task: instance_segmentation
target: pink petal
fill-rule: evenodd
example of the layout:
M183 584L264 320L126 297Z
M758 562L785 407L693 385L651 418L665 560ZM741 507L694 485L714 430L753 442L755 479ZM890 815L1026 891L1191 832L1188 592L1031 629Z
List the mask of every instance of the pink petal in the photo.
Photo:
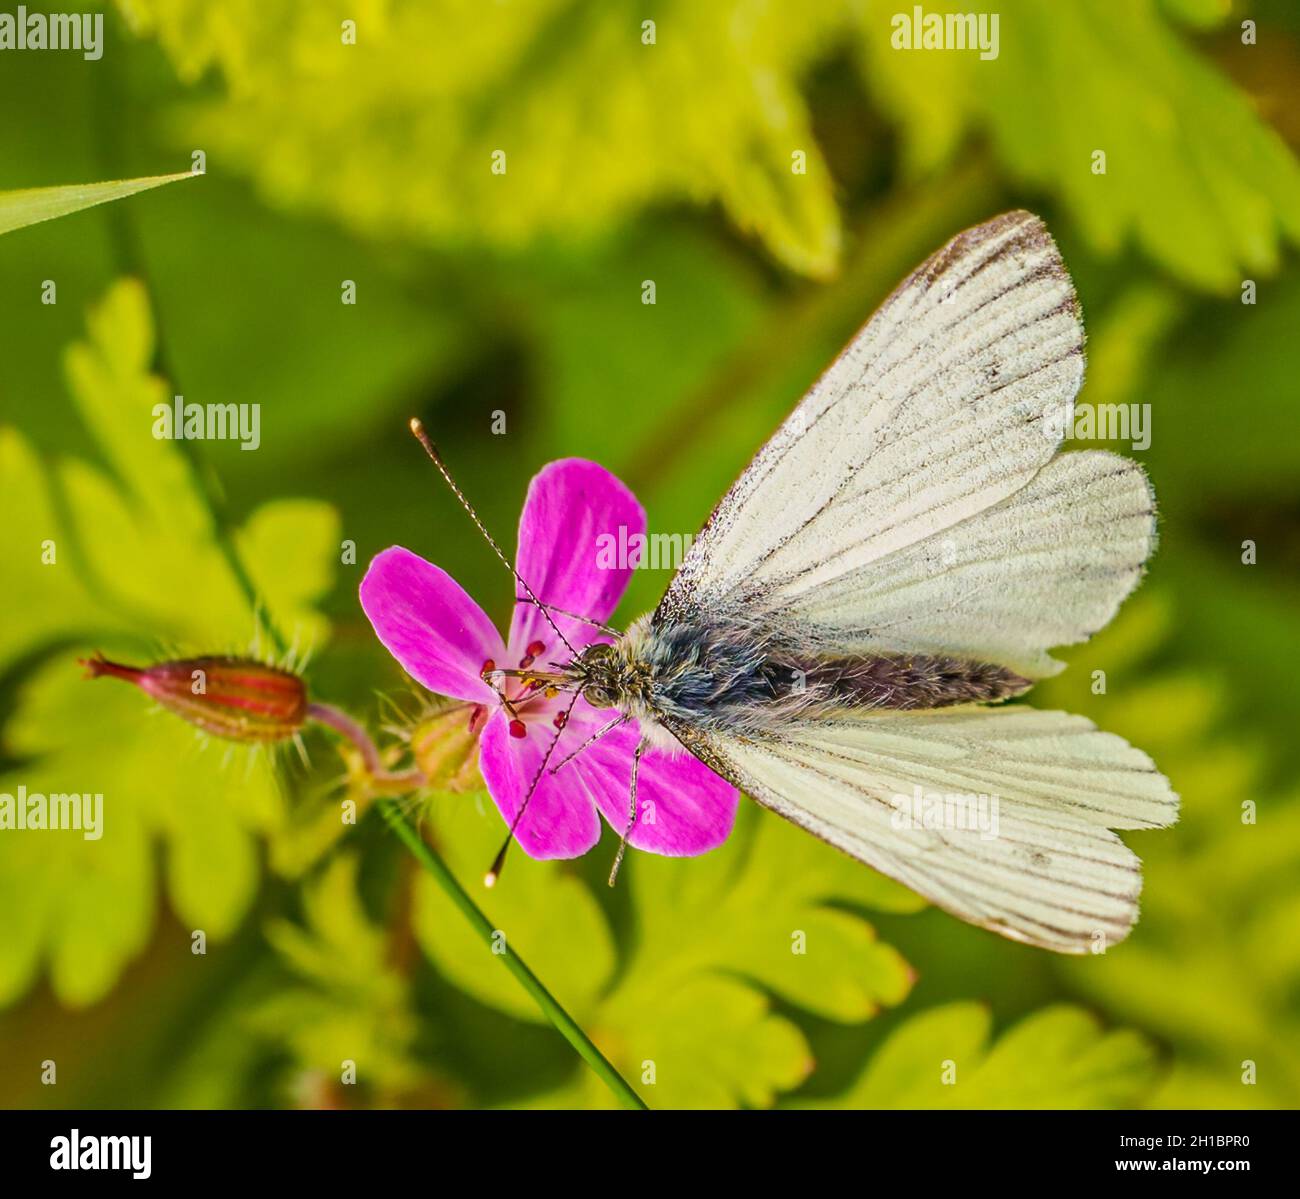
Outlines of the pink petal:
M597 621L606 621L616 608L632 573L627 561L629 539L646 532L645 512L629 489L605 468L584 459L565 459L548 464L532 480L520 519L516 567L540 600ZM530 603L516 603L509 642L512 655L521 655L529 644L539 641L546 647L539 666L569 657L540 612ZM595 629L569 618L552 614L557 625L575 648L579 650L598 637ZM527 594L517 586L516 595Z
M732 829L738 805L738 791L683 748L677 752L652 747L643 755L638 772L637 815L628 843L641 850L673 856L695 856L723 844ZM560 779L571 769L581 773L606 820L620 836L628 824L632 755L640 736L635 721L614 731L584 751L558 773Z
M409 675L431 691L454 698L487 703L495 702L496 693L480 676L484 661L491 658L500 666L505 666L505 647L496 628L477 604L446 572L403 547L390 547L374 557L360 586L360 602L377 635Z
M594 806L574 777L566 778L567 769L554 776L548 770L559 759L553 758L542 775L515 833L522 849L532 858L543 859L578 857L592 848L600 838L600 821ZM509 733L509 720L500 708L488 720L480 740L480 767L489 792L508 826L520 808L555 732L546 725L529 725L527 737L514 739ZM559 754L568 738L564 736L557 745ZM572 745L582 744L575 738Z

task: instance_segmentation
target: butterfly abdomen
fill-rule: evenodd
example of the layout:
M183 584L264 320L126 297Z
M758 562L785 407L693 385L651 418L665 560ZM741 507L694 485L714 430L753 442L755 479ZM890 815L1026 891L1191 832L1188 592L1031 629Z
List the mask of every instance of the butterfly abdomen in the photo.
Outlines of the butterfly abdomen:
M701 730L728 731L760 735L767 729L777 730L789 721L831 715L842 710L916 710L1001 700L1025 691L1031 682L1002 666L943 655L883 654L855 657L827 656L757 635L751 628L676 622L670 624L633 626L626 647L643 664L647 709Z
M999 665L948 656L912 655L881 655L807 663L807 679L845 706L913 710L939 708L960 704L999 701L1021 693L1030 687L1032 682Z

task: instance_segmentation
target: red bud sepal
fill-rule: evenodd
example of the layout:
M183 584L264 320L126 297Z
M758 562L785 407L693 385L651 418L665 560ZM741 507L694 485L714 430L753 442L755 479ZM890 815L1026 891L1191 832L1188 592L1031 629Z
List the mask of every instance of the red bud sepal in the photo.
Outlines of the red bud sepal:
M251 659L228 656L208 656L164 662L146 667L133 667L113 662L98 654L82 661L90 678L109 676L131 682L160 703L163 707L214 736L249 743L279 742L292 737L303 725L309 714L305 682L294 673Z

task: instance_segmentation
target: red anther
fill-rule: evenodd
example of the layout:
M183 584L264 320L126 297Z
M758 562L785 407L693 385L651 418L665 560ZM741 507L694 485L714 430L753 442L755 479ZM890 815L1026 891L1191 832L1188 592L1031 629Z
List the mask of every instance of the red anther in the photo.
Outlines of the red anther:
M480 730L486 714L486 708L482 705L475 705L471 710L468 727L471 733L476 733Z
M545 649L545 644L539 641L533 641L526 649L526 653L530 659L535 657L543 653Z
M522 658L519 663L520 668L526 669L532 665L535 659L533 655L529 654Z
M511 736L518 739L523 739L526 735L526 727L522 721L516 718L510 721L509 726L509 732Z
M496 669L495 661L490 658L484 660L480 672L481 676L485 675L490 672Z
M558 729L563 729L566 723L567 715L563 710L555 714L553 722L554 726Z

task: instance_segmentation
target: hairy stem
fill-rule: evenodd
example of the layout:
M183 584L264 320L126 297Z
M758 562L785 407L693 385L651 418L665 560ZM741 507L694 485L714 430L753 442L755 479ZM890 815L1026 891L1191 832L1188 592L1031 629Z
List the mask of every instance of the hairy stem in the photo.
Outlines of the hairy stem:
M342 710L332 705L313 702L308 705L307 711L309 718L330 728L350 742L359 752L366 769L368 782L373 782L378 790L389 791L396 787L403 791L408 791L421 785L427 780L418 768L399 773L390 772L384 764L381 754L362 725Z

